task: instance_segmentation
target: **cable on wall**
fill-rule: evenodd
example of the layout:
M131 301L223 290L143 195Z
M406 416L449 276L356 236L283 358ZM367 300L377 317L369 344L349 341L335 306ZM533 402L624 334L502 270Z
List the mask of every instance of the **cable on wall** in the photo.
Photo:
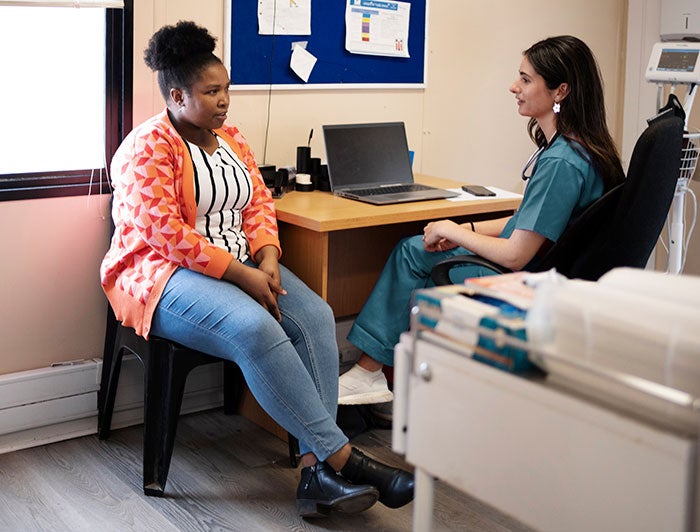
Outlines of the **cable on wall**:
M267 149L269 134L269 130L271 118L271 102L273 79L273 65L276 23L277 0L274 0L273 5L272 33L271 48L269 66L269 81L267 105L267 111L265 132L264 137L263 159L263 164L267 164Z

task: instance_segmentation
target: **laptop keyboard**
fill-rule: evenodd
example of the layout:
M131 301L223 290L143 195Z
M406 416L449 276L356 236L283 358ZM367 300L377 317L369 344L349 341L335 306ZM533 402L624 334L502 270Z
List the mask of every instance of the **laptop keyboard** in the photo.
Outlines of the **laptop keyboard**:
M366 196L386 194L400 193L417 191L428 190L432 188L432 187L420 184L407 184L405 185L397 185L381 187L361 189L353 189L352 192L360 196Z

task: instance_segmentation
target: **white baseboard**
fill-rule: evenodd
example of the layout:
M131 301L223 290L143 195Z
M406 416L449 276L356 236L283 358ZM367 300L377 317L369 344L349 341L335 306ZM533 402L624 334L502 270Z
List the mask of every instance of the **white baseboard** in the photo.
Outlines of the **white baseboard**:
M71 365L44 368L0 376L0 453L4 453L96 433L97 429L97 393L99 389L102 364L102 359L93 359ZM125 356L122 364L112 423L113 429L139 424L143 422L143 367L135 356ZM217 407L223 404L223 373L221 364L210 364L194 368L188 377L181 413L188 413Z
M0 454L97 433L97 395L100 384L102 360L97 358L77 362L70 365L43 368L0 376ZM111 428L116 429L143 423L143 366L134 355L127 355L123 357ZM192 370L188 377L181 410L183 414L219 407L223 404L223 376L222 363L199 366ZM352 365L360 352L345 339L353 320L346 320L336 323L341 363Z

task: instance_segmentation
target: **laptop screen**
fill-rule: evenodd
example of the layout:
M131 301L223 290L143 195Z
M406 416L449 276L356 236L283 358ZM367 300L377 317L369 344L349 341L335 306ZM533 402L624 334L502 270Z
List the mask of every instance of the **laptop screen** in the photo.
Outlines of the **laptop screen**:
M324 125L323 129L329 175L332 190L383 184L402 183L414 183L404 126L403 122L385 123L354 124L338 125Z

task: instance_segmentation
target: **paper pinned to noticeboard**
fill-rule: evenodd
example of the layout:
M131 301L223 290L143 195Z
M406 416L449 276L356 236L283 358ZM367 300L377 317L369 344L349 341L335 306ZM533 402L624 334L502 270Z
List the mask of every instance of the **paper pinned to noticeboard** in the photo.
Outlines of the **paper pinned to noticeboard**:
M308 82L311 73L318 59L312 54L306 50L305 45L307 43L294 43L290 61L290 67L304 82Z
M311 35L311 0L258 0L258 30L260 35Z
M409 58L408 44L410 15L411 4L407 2L380 0L347 0L346 9L346 48L349 52L359 54Z

